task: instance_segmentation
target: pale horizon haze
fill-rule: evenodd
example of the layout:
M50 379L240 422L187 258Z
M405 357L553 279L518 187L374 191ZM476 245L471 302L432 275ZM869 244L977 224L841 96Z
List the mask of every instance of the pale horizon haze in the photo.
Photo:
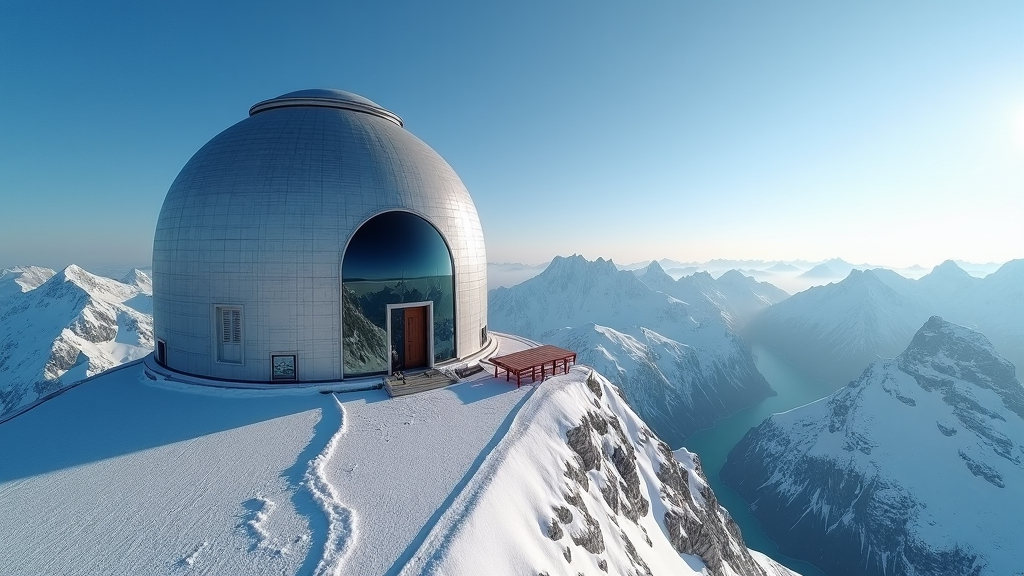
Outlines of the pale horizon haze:
M575 252L624 264L651 259L843 260L891 267L934 266L947 259L1002 263L1024 254L1024 2L990 0L975 2L708 2L338 3L143 3L5 2L0 8L0 147L0 267L23 264L94 267L148 265L157 216L166 191L189 157L216 134L245 118L252 103L304 88L337 88L361 94L402 116L407 129L438 151L458 172L473 196L484 227L489 261L535 264Z

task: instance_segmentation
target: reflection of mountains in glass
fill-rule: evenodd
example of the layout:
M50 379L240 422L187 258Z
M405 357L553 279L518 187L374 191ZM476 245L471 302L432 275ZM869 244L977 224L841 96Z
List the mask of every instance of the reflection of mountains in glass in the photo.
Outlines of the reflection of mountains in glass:
M343 345L344 371L346 376L362 374L378 373L387 370L387 361L388 349L386 341L386 332L383 327L375 325L362 312L354 292L346 288L343 291Z
M351 291L362 313L377 326L384 327L386 320L386 308L388 304L432 301L434 305L434 320L453 319L454 315L453 278L449 276L433 276L398 280L376 281L345 281L345 289Z
M387 304L394 304L433 301L434 362L455 358L454 327L454 278L450 275L442 275L380 281L346 281L343 288L344 310L344 360L346 374L361 374L387 372L390 346L386 341ZM401 316L392 312L392 340L399 355L403 354L401 350L402 334L395 326ZM360 331L369 333L362 336Z

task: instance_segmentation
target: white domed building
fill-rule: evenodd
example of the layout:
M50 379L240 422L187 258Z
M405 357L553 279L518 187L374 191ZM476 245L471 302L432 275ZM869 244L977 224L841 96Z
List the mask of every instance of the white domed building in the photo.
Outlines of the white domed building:
M160 213L154 240L153 297L157 363L174 371L207 378L252 382L317 382L380 374L459 361L487 346L486 256L482 230L472 198L455 172L438 154L407 130L398 116L361 96L337 90L303 90L258 103L251 108L248 117L214 137L191 158L171 185Z

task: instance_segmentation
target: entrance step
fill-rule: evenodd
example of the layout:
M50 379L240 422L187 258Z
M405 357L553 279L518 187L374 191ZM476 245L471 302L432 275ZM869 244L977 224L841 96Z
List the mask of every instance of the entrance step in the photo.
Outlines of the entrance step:
M438 370L429 369L420 372L389 376L385 380L384 386L391 397L402 396L444 387L456 383L457 379L451 377Z

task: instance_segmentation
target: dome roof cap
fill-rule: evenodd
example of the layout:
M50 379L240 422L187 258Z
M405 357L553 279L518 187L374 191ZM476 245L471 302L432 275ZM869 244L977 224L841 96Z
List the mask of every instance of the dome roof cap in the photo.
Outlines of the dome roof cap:
M366 98L350 92L331 89L308 89L288 93L275 98L259 102L251 107L249 111L250 116L272 109L290 107L322 107L340 109L370 114L389 120L400 126L404 126L402 119L397 115Z

